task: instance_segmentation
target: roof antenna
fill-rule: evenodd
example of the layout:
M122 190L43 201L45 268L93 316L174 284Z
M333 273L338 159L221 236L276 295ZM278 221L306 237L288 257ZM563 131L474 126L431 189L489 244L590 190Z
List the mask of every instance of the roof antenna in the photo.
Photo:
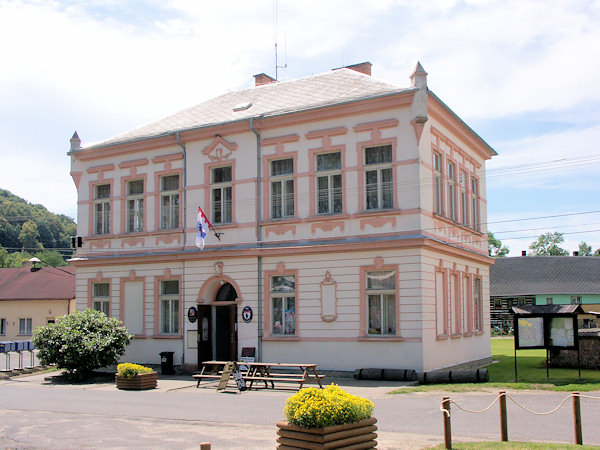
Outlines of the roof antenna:
M274 47L275 55L275 80L278 81L278 68L287 68L287 43L285 39L285 45L286 63L282 66L278 65L278 46L277 42L278 34L278 15L277 0L274 0L274 10L275 32L275 43Z

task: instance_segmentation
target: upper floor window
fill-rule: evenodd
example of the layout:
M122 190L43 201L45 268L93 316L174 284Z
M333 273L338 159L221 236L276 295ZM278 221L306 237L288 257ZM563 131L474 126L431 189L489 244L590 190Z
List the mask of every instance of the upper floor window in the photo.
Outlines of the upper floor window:
M477 179L473 177L471 179L471 207L472 225L475 230L480 230L480 223L479 200L479 184Z
M232 166L226 166L224 167L216 167L211 170L211 179L212 223L230 223L232 220Z
M316 179L317 185L317 212L320 214L342 213L342 185L341 162L341 152L321 154L316 155L316 165L317 175Z
M160 230L179 228L179 175L169 175L160 177L160 188L161 192L160 197Z
M290 217L294 216L294 197L293 158L271 161L271 218L277 218Z
M393 186L392 163L392 145L384 145L375 147L365 148L365 171L366 193L366 210L381 209L388 209L393 207Z
M31 335L32 333L32 318L20 318L19 321L19 335Z
M143 232L144 212L144 180L127 181L127 197L126 201L127 207L127 232Z
M109 283L94 283L92 286L92 308L103 313L108 316L109 314Z
M103 184L94 186L94 235L105 235L110 233L110 202L111 188L110 184Z
M396 335L396 300L395 271L374 271L366 273L366 289L368 308L368 335Z
M552 305L553 303L553 299L552 297L548 297L547 299L546 297L546 304L548 305Z
M443 189L442 180L442 168L441 155L434 152L433 155L433 173L434 205L434 213L441 214L443 213L443 197L442 193Z
M468 225L468 209L467 186L467 175L465 171L460 171L459 179L460 197L460 222L464 225Z
M448 207L448 217L452 220L456 220L456 189L455 191L456 177L455 166L453 162L448 162L447 167L447 185Z
M571 304L582 304L582 297L580 296L572 296L571 299Z
M271 287L270 291L271 309L271 329L273 335L295 335L296 330L295 325L296 304L295 287L295 275L271 276Z
M165 280L160 282L160 295L159 299L160 305L160 334L179 334L179 280Z

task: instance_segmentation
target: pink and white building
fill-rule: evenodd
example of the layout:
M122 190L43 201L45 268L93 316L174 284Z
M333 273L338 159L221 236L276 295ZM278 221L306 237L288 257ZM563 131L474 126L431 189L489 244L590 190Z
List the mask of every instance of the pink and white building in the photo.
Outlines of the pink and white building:
M485 164L496 152L427 88L427 74L419 63L410 77L410 86L403 88L371 78L371 63L363 63L292 81L278 82L265 74L255 75L255 87L226 94L98 144L83 147L76 133L71 140L71 173L78 190L78 231L84 242L72 264L77 267L76 308L97 308L123 321L135 338L124 359L134 362L159 364L159 352L173 351L175 364L194 370L199 360L238 360L243 347L255 348L258 360L273 362L315 362L323 369L351 370L368 367L415 369L420 371L490 362L489 271L491 260L487 255ZM221 239L209 233L203 250L195 246L198 207L202 208Z

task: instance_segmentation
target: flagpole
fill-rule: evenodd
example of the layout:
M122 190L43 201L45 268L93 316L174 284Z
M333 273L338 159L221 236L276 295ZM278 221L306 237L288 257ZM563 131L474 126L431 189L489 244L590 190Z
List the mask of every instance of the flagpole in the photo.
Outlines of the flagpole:
M206 215L204 215L205 218L207 223L208 223L210 230L211 228L216 238L220 241L220 236L225 233L216 231Z

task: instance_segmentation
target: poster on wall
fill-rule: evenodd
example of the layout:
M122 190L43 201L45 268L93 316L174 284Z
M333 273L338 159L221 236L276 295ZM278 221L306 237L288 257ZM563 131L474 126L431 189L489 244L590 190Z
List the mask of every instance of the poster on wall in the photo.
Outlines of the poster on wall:
M516 348L545 348L544 329L544 318L540 316L535 317L518 317L517 331Z
M550 323L550 347L559 347L564 348L575 347L576 343L575 339L576 331L576 327L573 317L552 317Z

